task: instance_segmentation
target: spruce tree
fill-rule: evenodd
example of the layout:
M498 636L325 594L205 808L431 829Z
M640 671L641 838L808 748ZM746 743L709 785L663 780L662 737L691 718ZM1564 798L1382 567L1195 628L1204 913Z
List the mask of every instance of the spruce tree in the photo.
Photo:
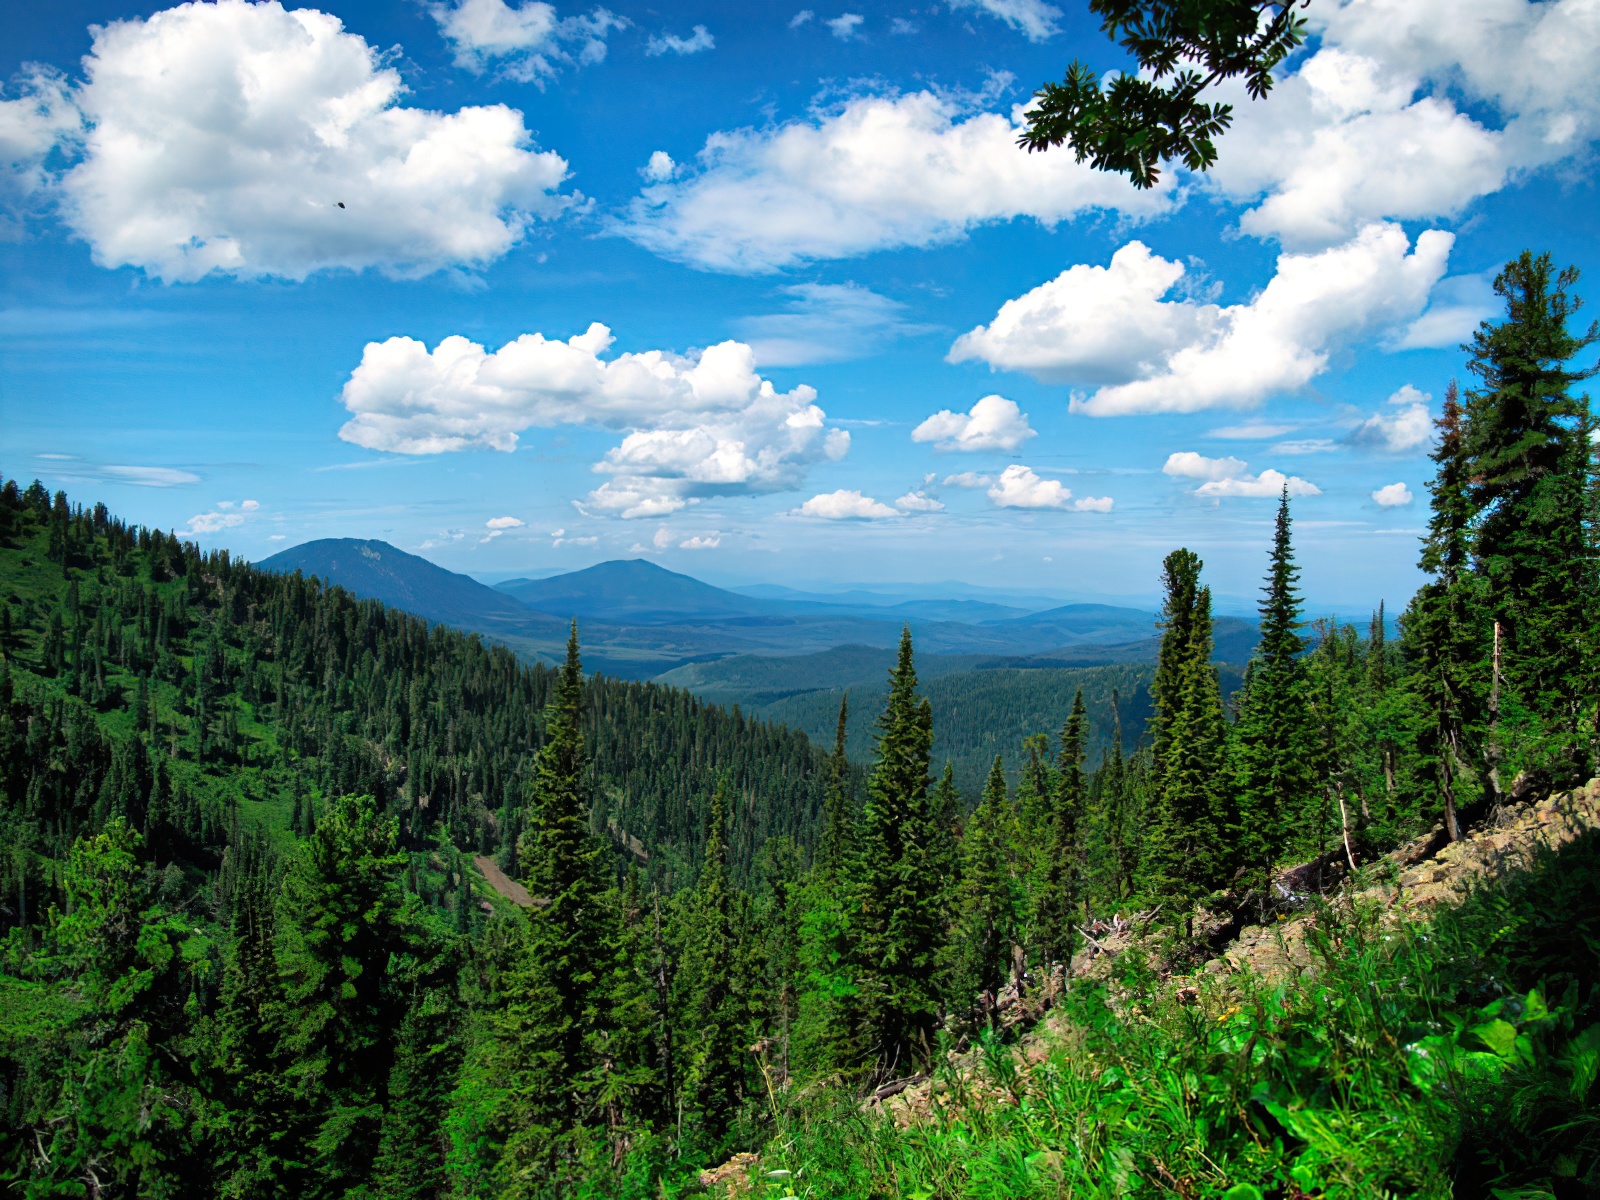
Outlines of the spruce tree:
M1227 733L1216 670L1211 661L1213 647L1210 588L1198 587L1192 594L1191 606L1184 623L1186 644L1172 656L1177 667L1170 688L1166 757L1161 775L1152 783L1156 811L1145 841L1141 886L1180 909L1226 882L1224 771L1227 751ZM1199 560L1194 558L1197 579Z
M1195 553L1186 549L1179 549L1168 554L1163 563L1162 580L1165 597L1159 623L1162 633L1156 670L1150 688L1154 711L1150 722L1152 737L1152 778L1158 791L1166 768L1173 723L1182 704L1183 679L1191 645L1191 630L1202 562Z
M846 727L849 701L846 696L841 698L837 722L834 749L827 762L827 786L824 799L824 826L814 859L820 871L830 875L837 872L850 855L854 821L854 800L851 770L846 751Z
M1431 514L1418 565L1431 578L1414 596L1402 623L1408 659L1414 666L1408 685L1426 714L1416 742L1419 754L1430 764L1448 837L1459 839L1456 785L1459 774L1468 767L1481 740L1486 696L1480 654L1485 642L1480 600L1481 581L1472 571L1470 545L1473 510L1468 488L1471 467L1467 457L1462 409L1453 379L1446 390L1442 413L1436 424L1435 475L1429 483Z
M1075 696L1071 712L1061 732L1054 789L1045 841L1045 866L1038 891L1036 925L1040 939L1040 948L1045 964L1070 960L1083 890L1083 821L1086 799L1086 782L1083 769L1088 733L1088 720L1081 687Z
M976 1005L992 1019L994 998L1003 985L1015 923L1015 901L1007 856L1005 829L1007 822L1007 787L1000 755L995 756L980 803L970 816L961 845L961 878L950 988L951 1008L960 1013Z
M575 621L569 635L566 659L545 714L545 742L535 760L531 810L517 856L534 899L526 942L497 1023L508 1092L505 1119L509 1128L506 1152L508 1168L523 1175L557 1148L560 1137L576 1123L581 1110L580 1082L591 1074L590 1037L602 1022L601 995L596 986L607 936L603 865L605 847L590 833L588 769L583 738L584 687Z
M1571 389L1600 368L1571 369L1571 360L1600 339L1600 321L1578 336L1566 328L1582 301L1569 291L1580 277L1576 267L1555 271L1550 257L1525 251L1498 274L1494 287L1507 304L1506 318L1497 324L1485 320L1472 338L1469 368L1483 385L1467 394L1463 438L1468 467L1467 490L1474 512L1472 551L1491 625L1489 656L1498 660L1499 680L1490 679L1491 712L1484 740L1492 783L1513 741L1525 745L1513 766L1531 766L1569 780L1582 771L1576 755L1579 722L1587 713L1596 673L1587 656L1597 578L1591 532L1585 527L1590 461L1588 397L1574 395Z
M857 892L859 977L866 1038L880 1073L892 1073L926 1057L932 1051L931 1036L937 1023L938 995L935 965L944 930L940 901L943 883L930 868L927 852L935 841L938 816L931 804L929 766L932 738L931 707L918 694L909 626L903 631L885 710L879 720L880 735L861 823Z
M1300 599L1297 588L1298 570L1294 562L1287 485L1280 497L1260 615L1260 638L1248 686L1240 702L1235 730L1234 763L1238 800L1232 861L1246 872L1245 881L1265 904L1272 866L1287 849L1296 823L1315 816L1312 807L1319 799L1315 773L1315 738L1300 655L1306 646L1301 635Z
M684 994L683 1014L685 1061L683 1066L682 1111L687 1134L700 1150L716 1155L742 1101L745 1075L738 998L735 993L737 941L732 909L734 900L727 876L727 784L719 783L711 805L705 853L695 891L689 903L683 965L679 978Z

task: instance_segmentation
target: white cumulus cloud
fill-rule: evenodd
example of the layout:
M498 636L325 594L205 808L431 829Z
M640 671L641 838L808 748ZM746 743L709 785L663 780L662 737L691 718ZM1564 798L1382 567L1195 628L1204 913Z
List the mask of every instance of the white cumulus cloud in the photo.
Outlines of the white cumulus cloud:
M930 416L914 429L911 436L914 442L934 442L937 449L947 451L1013 451L1036 434L1015 402L998 395L989 395L978 400L966 414L943 410Z
M196 280L210 273L301 279L319 270L373 268L411 278L449 267L479 267L505 254L535 218L554 216L575 201L558 193L568 166L556 153L536 151L520 113L503 105L473 106L452 113L400 106L403 83L379 52L327 13L241 0L189 4L93 28L93 43L73 98L87 124L78 161L60 180L62 216L103 267L135 266L167 282Z
M980 10L1000 19L1033 42L1042 42L1060 32L1059 21L1062 15L1061 10L1041 0L950 0L951 10Z
M456 65L475 72L483 72L492 60L503 60L503 72L509 77L541 86L564 65L598 63L606 57L606 38L612 30L626 28L628 21L598 7L590 15L560 18L551 4L533 0L512 8L501 0L456 0L453 4L438 3L429 8L444 37L454 46Z
M1240 220L1243 230L1304 248L1334 244L1374 219L1428 219L1458 214L1474 200L1543 167L1584 154L1600 131L1600 80L1593 68L1593 48L1600 43L1600 6L1589 0L1331 0L1307 10L1322 47L1279 81L1269 103L1251 103L1238 83L1220 90L1235 103L1236 124L1219 142L1219 160L1207 183L1234 201L1260 202Z
M1218 497L1278 497L1285 488L1290 496L1313 496L1321 494L1321 488L1299 477L1287 476L1270 467L1254 477L1249 475L1208 481L1196 489L1196 495Z
M489 519L484 523L487 529L499 531L523 527L526 522L514 516L502 516Z
M833 492L817 495L806 501L795 511L796 515L831 520L871 520L897 517L901 515L897 510L863 494L858 490L839 489Z
M895 508L905 513L930 513L944 511L945 505L935 498L929 496L923 491L913 490L898 498L894 503Z
M1372 500L1382 507L1388 508L1409 505L1414 501L1414 495L1403 481L1383 486L1371 493Z
M1240 475L1247 470L1248 463L1233 457L1210 458L1191 451L1171 453L1163 467L1163 472L1170 476L1208 480L1220 480Z
M1041 478L1032 468L1018 464L1014 464L1007 467L988 489L988 498L998 507L1037 509L1042 508L1070 508L1077 511L1109 512L1114 502L1110 497L1087 497L1073 501L1071 490L1058 480Z
M715 45L715 38L704 25L695 25L690 36L686 38L670 34L654 35L649 38L645 53L650 56L657 56L669 53L680 55L690 55L713 49Z
M927 246L955 241L980 224L1029 216L1048 227L1093 210L1110 210L1129 217L1150 217L1170 210L1174 201L1171 183L1141 193L1124 179L1075 162L1071 153L1025 154L1016 147L1022 111L967 113L956 99L923 91L899 96L857 96L835 111L766 128L716 132L708 138L693 170L680 168L679 177L647 186L611 230L664 257L709 270L748 273L775 271L808 261L848 257L886 248Z
M706 496L770 492L800 485L810 463L842 457L850 445L847 431L827 428L813 388L802 384L781 393L756 373L753 352L744 342L722 342L690 357L652 350L604 358L614 341L610 329L598 323L564 342L529 333L493 352L460 336L447 337L432 350L408 336L368 344L341 397L352 417L339 432L342 439L373 449L410 454L433 454L477 447L513 451L523 429L592 424L626 433L593 469L613 477L587 496L586 506L628 517L662 516Z
M1407 384L1390 396L1387 403L1394 411L1387 413L1375 413L1351 432L1350 441L1354 444L1394 454L1408 454L1431 447L1435 431L1428 407L1430 396Z
M1135 242L1117 252L1109 269L1077 267L1003 307L993 322L958 338L949 355L954 361L978 358L998 369L1021 369L1045 381L1100 383L1092 394L1073 396L1071 410L1096 417L1255 406L1274 394L1295 391L1326 370L1332 349L1373 331L1403 324L1418 315L1445 269L1454 235L1433 229L1419 234L1414 251L1400 226L1375 223L1344 245L1313 254L1282 254L1272 280L1251 301L1225 307L1186 298L1161 300L1183 275L1183 265L1162 260Z
M1133 241L1116 251L1107 267L1079 263L1016 299L1006 301L991 322L957 338L947 356L950 362L981 360L998 369L1023 371L1045 382L1117 382L1155 371L1178 349L1196 342L1217 324L1217 306L1162 299L1185 275L1185 265L1155 256L1142 242Z
M701 535L695 535L679 542L679 548L690 550L703 550L714 549L720 546L722 539L720 532L713 532Z
M1176 452L1169 455L1162 469L1169 476L1203 481L1195 491L1197 495L1213 497L1277 497L1286 486L1291 496L1307 496L1322 494L1317 486L1299 477L1289 476L1270 468L1257 475L1248 474L1248 463L1233 457L1211 458L1193 452Z
M239 503L227 500L216 502L212 511L191 516L185 528L177 531L180 536L192 537L216 533L243 525L254 514L260 511L261 505L256 500L245 500Z

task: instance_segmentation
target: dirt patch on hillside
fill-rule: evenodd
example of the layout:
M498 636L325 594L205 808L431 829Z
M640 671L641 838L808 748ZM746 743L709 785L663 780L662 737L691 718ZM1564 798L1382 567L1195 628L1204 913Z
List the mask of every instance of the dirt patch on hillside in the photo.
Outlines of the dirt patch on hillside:
M474 863L494 890L512 903L521 907L532 907L537 903L523 885L507 876L491 857L479 855L474 858Z

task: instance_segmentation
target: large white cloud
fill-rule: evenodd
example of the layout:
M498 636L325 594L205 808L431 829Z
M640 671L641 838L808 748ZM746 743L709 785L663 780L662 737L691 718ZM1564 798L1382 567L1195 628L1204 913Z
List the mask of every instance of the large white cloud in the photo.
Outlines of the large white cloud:
M605 57L608 32L625 27L629 23L601 7L586 16L560 18L553 6L540 0L530 0L513 9L501 0L456 0L454 4L436 3L429 10L440 27L441 33L454 47L456 65L481 73L492 60L502 60L504 73L513 78L541 85L564 64L601 62Z
M1155 256L1142 242L1133 241L1116 251L1107 267L1079 263L1022 296L1005 302L991 322L957 338L948 355L949 362L982 360L997 368L1023 371L1045 382L1120 382L1157 368L1178 348L1193 343L1217 322L1216 306L1162 300L1185 275L1184 264Z
M1260 105L1238 96L1236 126L1220 141L1218 161L1208 183L1235 200L1263 199L1239 219L1243 231L1276 238L1295 248L1318 248L1341 242L1365 224L1379 218L1422 219L1455 215L1474 199L1500 189L1511 167L1501 136L1462 113L1446 98L1416 94L1421 82L1413 77L1393 78L1379 62L1331 47L1323 49L1274 89L1270 100Z
M834 112L766 128L714 133L698 155L698 168L646 187L612 229L658 254L705 269L745 273L774 271L810 260L842 258L887 248L923 247L958 239L976 225L1027 216L1049 226L1091 210L1112 210L1130 217L1149 217L1171 210L1172 185L1141 193L1124 179L1075 162L1071 153L1027 154L1017 148L1021 107L1008 117L992 112L966 113L957 100L924 91L906 95L856 97Z
M1222 139L1209 184L1234 200L1261 202L1241 219L1242 229L1303 248L1333 244L1374 218L1419 219L1457 215L1474 199L1496 191L1521 173L1582 153L1600 132L1600 74L1594 70L1594 48L1600 44L1600 5L1591 0L1331 0L1311 6L1307 14L1323 45L1278 83L1268 103L1251 103L1237 84L1223 90L1235 104L1236 124Z
M80 162L62 180L64 217L103 266L136 266L166 281L193 280L215 271L246 277L275 276L297 279L328 268L376 268L397 276L417 276L451 266L477 267L505 254L535 217L554 215L574 200L555 194L568 170L556 153L535 151L520 113L503 105L466 107L452 114L400 106L401 78L363 38L344 31L338 18L312 9L287 11L279 4L220 0L182 6L96 28L75 100L89 126Z
M844 455L850 441L846 431L827 428L813 388L802 384L782 394L756 373L752 349L742 342L723 342L691 357L653 351L602 358L614 342L609 328L597 323L564 342L529 333L493 352L460 336L447 337L430 352L422 342L403 336L369 344L342 392L343 404L354 414L339 433L344 440L376 450L425 455L477 447L513 451L522 429L584 423L628 432L594 469L613 477L589 495L587 505L628 517L665 515L702 496L775 491L799 485L810 463Z
M921 422L911 433L914 442L934 442L940 451L1013 451L1036 434L1015 402L998 395L989 395L978 400L967 414L943 409Z
M1093 394L1073 396L1072 411L1098 416L1255 406L1274 394L1296 391L1326 369L1332 348L1364 335L1405 324L1421 312L1446 266L1454 235L1437 230L1420 233L1414 251L1399 225L1375 223L1347 243L1316 254L1281 254L1273 280L1249 302L1224 307L1191 299L1161 300L1184 273L1182 266L1153 256L1137 242L1121 249L1108 270L1078 267L1003 307L994 321L958 338L949 354L953 361L978 358L999 369L1020 369L1045 381L1101 383Z
M1049 508L1056 509L1070 508L1076 511L1110 512L1113 505L1111 497L1087 497L1075 500L1070 489L1057 480L1040 477L1032 468L1019 464L1012 464L1005 469L989 488L987 494L992 503L999 507L1033 509Z

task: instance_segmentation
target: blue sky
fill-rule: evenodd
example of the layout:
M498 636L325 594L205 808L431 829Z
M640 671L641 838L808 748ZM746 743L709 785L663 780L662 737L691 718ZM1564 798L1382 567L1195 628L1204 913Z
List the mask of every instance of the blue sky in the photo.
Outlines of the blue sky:
M639 554L714 581L819 584L949 580L1086 595L1150 597L1161 556L1182 543L1202 553L1214 588L1236 608L1255 593L1278 487L1290 483L1306 589L1315 607L1352 609L1409 595L1426 503L1430 417L1465 360L1456 345L1495 307L1488 283L1498 265L1528 245L1598 278L1593 145L1600 128L1598 0L1312 0L1314 37L1266 104L1243 100L1210 177L1171 171L1154 193L1014 145L1018 106L1076 55L1110 67L1119 61L1075 0L967 0L963 4L506 6L501 0L325 5L8 3L0 117L0 469L254 558L317 536L377 537L486 579Z

